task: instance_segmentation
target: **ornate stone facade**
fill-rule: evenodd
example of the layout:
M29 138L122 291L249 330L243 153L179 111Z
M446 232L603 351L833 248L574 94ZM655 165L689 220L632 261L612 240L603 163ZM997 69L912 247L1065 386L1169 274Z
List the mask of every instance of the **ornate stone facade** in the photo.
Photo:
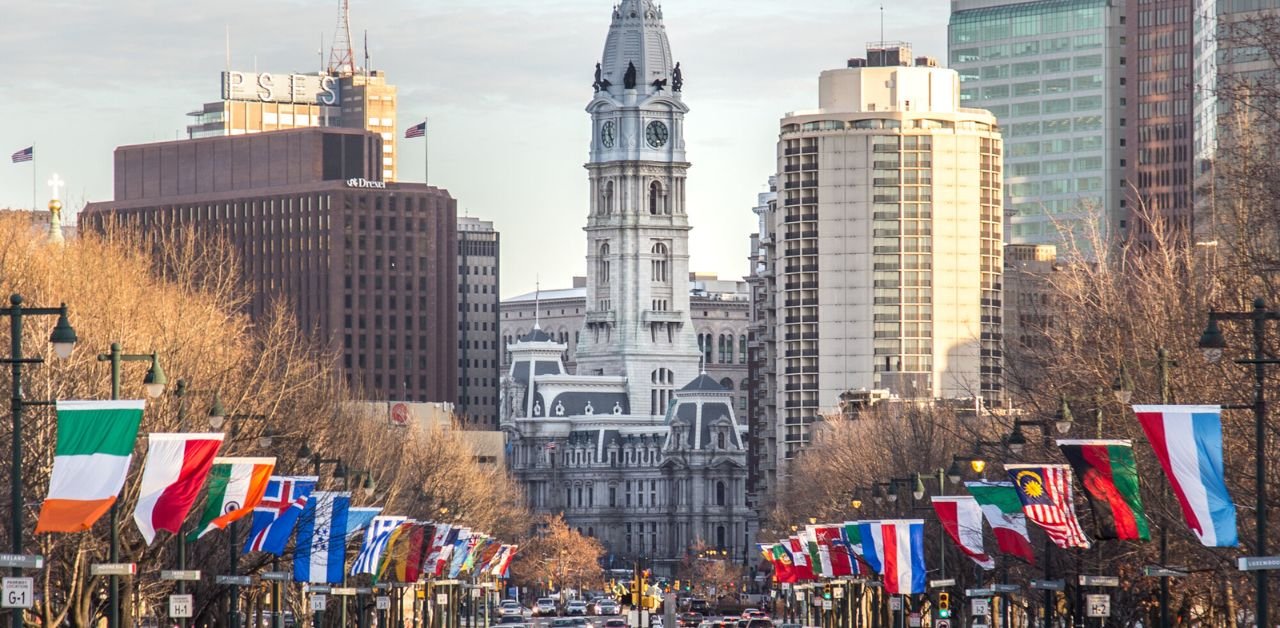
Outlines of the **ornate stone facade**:
M672 574L690 547L700 543L729 551L734 560L747 561L755 517L746 503L745 427L735 418L733 393L699 370L703 356L690 315L690 291L686 288L689 225L685 208L684 106L680 70L673 64L660 9L650 0L625 0L614 8L608 39L596 75L594 97L588 107L593 127L589 172L588 263L582 329L575 333L576 374L569 374L563 363L569 344L547 334L536 321L532 330L507 346L511 365L503 384L502 429L506 432L508 461L537 512L562 512L570 525L601 540L608 550L608 567L628 567L634 559L645 559L658 574Z

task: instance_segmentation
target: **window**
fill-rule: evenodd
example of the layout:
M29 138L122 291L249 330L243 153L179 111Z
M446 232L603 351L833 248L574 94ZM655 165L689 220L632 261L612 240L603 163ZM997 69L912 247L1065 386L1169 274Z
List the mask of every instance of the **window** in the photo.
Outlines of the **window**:
M718 481L716 484L716 506L722 506L726 505L726 489L724 481ZM724 545L722 541L720 545Z
M739 336L739 364L747 364L747 337L745 334Z
M613 195L613 181L607 181L604 186L600 201L601 205L598 211L602 215L612 215Z
M674 394L674 372L664 367L651 372L651 415L665 415L672 399Z
M600 285L608 285L610 277L610 249L609 244L606 240L599 245L597 257L597 280Z
M665 283L670 280L670 264L668 247L663 243L659 242L654 244L651 250L652 258L651 262L652 270L652 282Z
M652 215L665 215L670 214L666 201L666 198L661 185L658 181L652 181L649 187L649 213Z

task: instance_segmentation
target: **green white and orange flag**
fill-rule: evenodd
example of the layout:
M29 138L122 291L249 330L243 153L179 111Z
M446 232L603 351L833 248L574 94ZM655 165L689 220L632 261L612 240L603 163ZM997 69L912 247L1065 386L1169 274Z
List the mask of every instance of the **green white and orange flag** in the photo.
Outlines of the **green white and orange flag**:
M276 461L275 457L220 457L214 459L208 478L208 493L199 525L187 536L189 542L217 529L225 529L230 523L250 514L263 498Z
M36 528L36 533L59 532L79 532L89 529L116 501L127 476L145 403L141 400L115 400L111 401L58 401L56 405L58 421L57 438L48 494L42 506Z

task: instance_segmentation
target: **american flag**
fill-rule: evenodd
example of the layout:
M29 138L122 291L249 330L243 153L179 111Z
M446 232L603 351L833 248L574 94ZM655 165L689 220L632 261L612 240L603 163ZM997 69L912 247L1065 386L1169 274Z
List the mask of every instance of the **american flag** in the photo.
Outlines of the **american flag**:
M33 147L28 147L12 154L11 157L12 163L29 162L33 160Z
M427 122L425 121L408 129L407 129L404 136L406 139L411 138L423 137L425 135L426 131Z
M1073 493L1070 468L1066 465L1004 465L1014 485L1028 518L1045 530L1046 534L1061 548L1089 548L1091 544L1085 535L1074 512Z

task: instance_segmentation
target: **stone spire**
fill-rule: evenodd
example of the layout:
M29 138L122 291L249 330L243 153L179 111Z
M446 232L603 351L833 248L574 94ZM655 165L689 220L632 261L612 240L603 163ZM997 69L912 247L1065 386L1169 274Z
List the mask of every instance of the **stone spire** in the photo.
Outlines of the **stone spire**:
M640 96L658 92L655 81L663 82L662 91L668 93L672 91L671 83L673 64L669 43L662 19L662 9L651 0L624 0L614 7L612 19L601 62L602 78L608 82L607 92L615 96L621 96L626 89L628 69L633 65L635 69L635 90Z

